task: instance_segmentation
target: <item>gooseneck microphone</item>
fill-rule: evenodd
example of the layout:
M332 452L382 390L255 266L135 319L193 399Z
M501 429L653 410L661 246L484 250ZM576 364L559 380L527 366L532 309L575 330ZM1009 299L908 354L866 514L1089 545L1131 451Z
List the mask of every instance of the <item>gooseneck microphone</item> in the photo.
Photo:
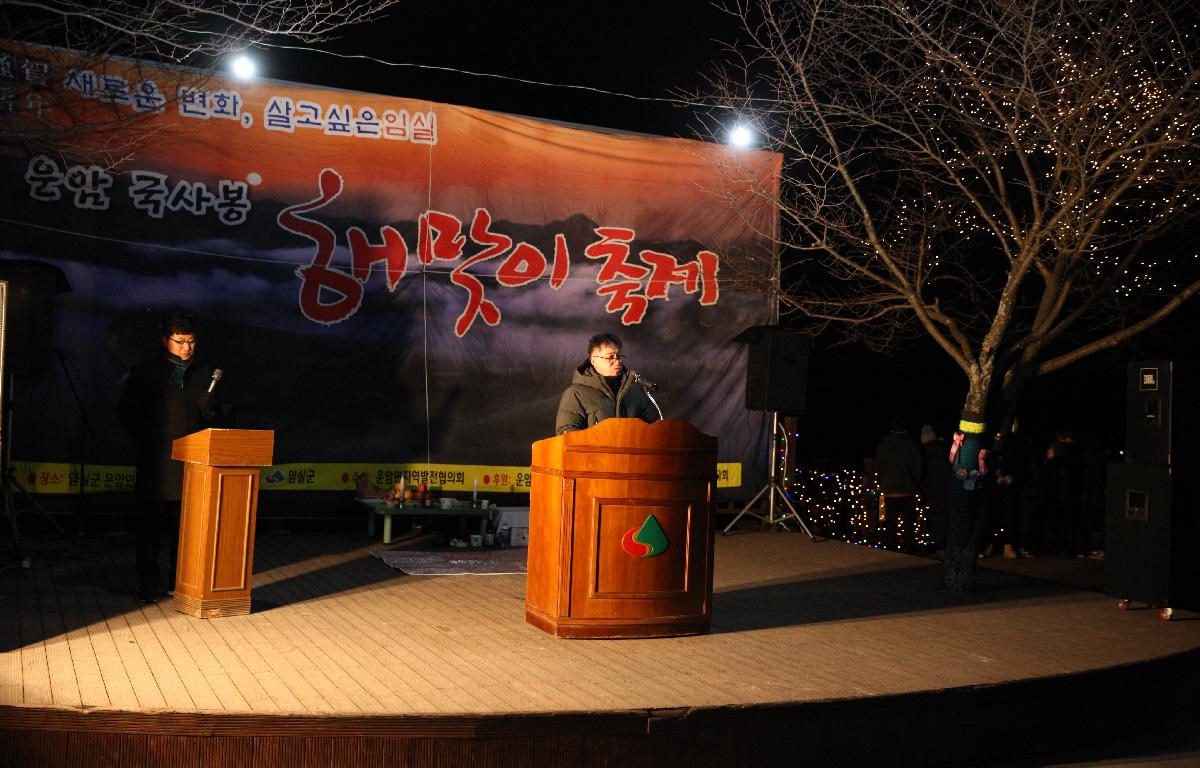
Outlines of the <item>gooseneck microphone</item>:
M637 373L632 373L632 377L635 382L639 384L647 390L652 392L657 390L659 386L657 383Z
M211 380L207 390L207 392L211 394L214 390L217 384L223 375L223 371L219 368L215 368L213 371Z

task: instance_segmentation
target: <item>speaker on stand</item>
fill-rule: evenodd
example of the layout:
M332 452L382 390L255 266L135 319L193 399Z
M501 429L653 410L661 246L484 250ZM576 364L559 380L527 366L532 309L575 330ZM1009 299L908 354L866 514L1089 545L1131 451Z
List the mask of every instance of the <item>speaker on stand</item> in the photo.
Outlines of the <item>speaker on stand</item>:
M1186 398L1177 397L1180 368L1172 361L1159 360L1130 363L1127 370L1126 436L1124 462L1108 464L1106 481L1105 592L1121 598L1120 607L1125 610L1133 599L1161 609L1161 618L1171 619L1174 607L1200 607L1200 589L1196 584L1196 558L1188 553L1198 542L1197 510L1187 500L1196 501L1181 476L1181 470L1193 464L1181 455L1190 448L1179 439L1180 414L1187 409Z
M807 334L786 331L775 325L751 326L733 339L748 346L747 385L745 403L747 409L767 411L771 413L771 435L768 447L768 481L721 532L728 533L745 514L757 518L765 524L785 526L791 520L811 539L815 537L786 494L777 477L777 461L774 443L781 430L780 414L799 415L804 413L812 338ZM767 515L750 511L765 494L767 502ZM786 444L787 437L785 429L783 436Z

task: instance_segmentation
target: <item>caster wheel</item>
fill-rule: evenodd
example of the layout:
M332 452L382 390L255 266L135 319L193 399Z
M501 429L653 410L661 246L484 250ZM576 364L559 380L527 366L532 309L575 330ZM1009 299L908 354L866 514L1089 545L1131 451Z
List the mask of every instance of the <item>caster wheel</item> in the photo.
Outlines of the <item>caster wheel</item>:
M1122 611L1128 611L1130 607L1130 600L1126 599L1121 599L1118 604L1118 609Z
M1161 610L1159 614L1160 618L1165 621L1170 621L1173 616L1173 608L1167 607Z

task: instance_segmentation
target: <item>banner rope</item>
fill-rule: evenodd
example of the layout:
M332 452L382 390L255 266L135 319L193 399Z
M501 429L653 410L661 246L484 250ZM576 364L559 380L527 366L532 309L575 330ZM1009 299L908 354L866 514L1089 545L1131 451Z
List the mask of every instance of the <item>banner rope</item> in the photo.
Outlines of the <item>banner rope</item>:
M346 54L310 47L256 42L257 47L321 54L343 59L367 61L384 66L397 68L402 67L447 72L474 77L483 77L534 86L584 91L592 93L637 101L665 103L676 106L693 107L708 109L723 109L735 111L740 108L736 106L707 101L677 97L642 96L588 85L551 82L487 72L481 72L448 66L391 61L366 54ZM760 97L753 97L747 101L773 103L779 101Z
M431 448L431 416L429 374L429 326L427 316L427 292L426 265L422 259L422 325L424 350L423 359L425 401L426 463L432 465ZM427 165L427 196L426 211L432 210L432 186L433 145L427 145L428 160ZM433 102L429 102L429 112L433 111Z

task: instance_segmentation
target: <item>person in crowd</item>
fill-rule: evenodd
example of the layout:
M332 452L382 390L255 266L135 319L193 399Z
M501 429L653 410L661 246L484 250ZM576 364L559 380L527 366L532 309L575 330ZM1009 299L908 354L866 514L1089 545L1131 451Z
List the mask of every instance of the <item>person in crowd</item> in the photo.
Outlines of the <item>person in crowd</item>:
M182 463L171 459L172 441L213 424L218 407L212 393L213 369L197 360L197 337L195 316L181 311L171 311L160 323L161 350L138 364L130 371L118 405L118 416L133 438L137 448L136 503L137 507L136 554L138 598L145 602L153 602L170 591L174 583L183 472ZM165 533L170 543L169 587L160 574L158 553Z
M1004 558L1011 559L1019 557L1021 534L1022 500L1024 496L1024 487L1030 480L1028 445L1020 428L1020 421L1014 417L1008 430L997 433L989 459L995 466L994 478L986 487L990 494L987 511L989 528L985 533L985 545L984 554L991 554L994 543L1001 545Z
M889 434L883 437L877 447L874 457L874 468L879 480L881 493L875 542L878 546L905 548L911 543L903 540L905 526L910 530L916 511L916 498L921 489L924 478L924 463L920 446L908 435L904 419L897 417L892 420Z
M950 469L948 447L943 439L938 436L931 425L927 424L922 427L920 439L924 470L924 475L921 491L926 510L926 518L930 533L932 550L944 551L947 530Z
M1018 521L1017 528L1018 556L1029 558L1045 550L1045 531L1044 506L1041 501L1042 489L1044 482L1044 462L1040 460L1032 440L1027 437L1024 442L1025 458L1025 478L1020 484Z
M981 412L964 409L950 449L951 477L949 496L949 520L943 572L945 589L952 594L970 592L974 586L979 533L982 527L982 490L990 472L986 458L989 451L983 447L982 433L987 428Z
M1048 552L1055 554L1083 557L1085 547L1082 524L1082 460L1076 446L1073 434L1067 430L1060 430L1048 448L1041 478L1040 499L1043 510L1042 517L1045 522L1045 545Z
M1082 490L1083 525L1085 532L1088 556L1093 559L1103 560L1106 517L1106 488L1107 464L1114 460L1114 453L1108 440L1094 441L1089 448L1084 452Z
M637 417L650 424L662 418L647 392L654 387L624 365L621 340L615 335L606 333L593 336L588 340L588 357L574 369L571 383L561 396L556 421L556 434L588 428L607 418L618 417Z

